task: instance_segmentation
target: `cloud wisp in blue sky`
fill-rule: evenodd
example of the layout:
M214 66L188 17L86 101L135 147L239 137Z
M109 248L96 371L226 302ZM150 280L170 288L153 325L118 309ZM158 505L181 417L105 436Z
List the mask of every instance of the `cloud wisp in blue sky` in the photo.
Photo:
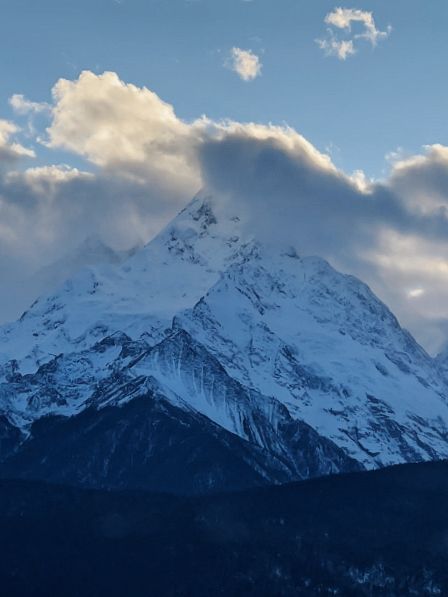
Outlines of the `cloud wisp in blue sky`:
M250 50L244 50L240 48L234 47L231 50L228 62L229 67L244 81L251 81L261 75L262 66L260 58L255 53Z
M329 56L335 56L343 61L357 52L359 43L363 41L368 42L373 48L377 45L379 41L388 37L392 31L392 27L389 25L384 32L378 29L372 12L365 11L351 8L343 8L339 7L326 15L325 22L328 27L326 37L317 39L316 42L321 49ZM353 29L355 24L360 24L362 28L361 32L355 33ZM343 32L346 37L341 37L339 32Z

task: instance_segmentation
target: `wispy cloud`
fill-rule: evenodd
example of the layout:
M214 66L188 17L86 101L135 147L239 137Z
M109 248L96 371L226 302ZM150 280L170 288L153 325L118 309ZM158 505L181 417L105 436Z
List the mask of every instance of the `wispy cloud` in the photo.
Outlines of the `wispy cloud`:
M259 56L258 56L250 50L244 50L240 48L234 47L231 51L229 66L233 71L237 73L240 78L245 81L250 81L261 75L262 65Z
M356 53L358 42L363 40L368 42L372 47L376 47L379 41L388 37L392 30L390 25L383 31L377 28L373 15L371 12L350 8L343 8L339 7L326 15L325 22L328 26L326 37L317 39L316 42L323 51L328 55L332 55L344 61L350 56ZM362 28L361 32L357 33L353 32L353 24L359 24ZM345 35L343 39L341 33Z
M18 114L25 115L23 114L39 113L51 110L49 104L42 102L34 102L27 99L24 95L20 94L14 94L9 100L9 102L14 111Z
M35 154L33 150L25 147L16 141L14 139L14 135L21 130L13 123L6 120L0 119L0 168L3 164L14 162L21 158L34 158Z
M326 39L320 39L316 40L316 41L321 49L324 50L327 55L332 55L336 56L341 60L345 60L351 55L355 54L356 52L353 41L351 40L337 40L331 32Z

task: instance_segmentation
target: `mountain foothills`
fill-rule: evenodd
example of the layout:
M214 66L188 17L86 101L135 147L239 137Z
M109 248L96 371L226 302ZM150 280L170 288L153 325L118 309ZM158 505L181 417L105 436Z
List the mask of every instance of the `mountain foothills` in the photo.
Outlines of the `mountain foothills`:
M46 597L50 595L108 597L156 595L162 597L208 597L212 595L271 597L309 596L378 597L444 596L448 594L448 572L446 550L448 531L448 462L432 462L397 466L371 472L330 476L279 486L255 488L242 492L190 497L137 492L89 490L22 480L0 480L0 575L3 593L9 597Z
M40 297L17 322L0 327L0 475L53 481L94 488L147 489L191 494L288 482L327 474L372 469L394 464L448 458L448 359L432 359L403 328L383 303L359 279L338 273L323 259L299 256L294 249L260 242L239 217L202 192L155 239L125 260L85 268L49 295Z

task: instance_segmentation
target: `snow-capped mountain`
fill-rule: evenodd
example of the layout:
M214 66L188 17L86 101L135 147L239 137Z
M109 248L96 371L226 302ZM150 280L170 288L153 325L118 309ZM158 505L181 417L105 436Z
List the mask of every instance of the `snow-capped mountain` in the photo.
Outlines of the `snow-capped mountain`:
M79 246L38 270L33 277L32 283L37 293L37 297L44 293L55 290L61 286L69 278L73 277L84 268L108 264L113 265L118 265L122 263L138 251L141 247L137 245L128 250L117 250L113 249L102 241L99 237L91 235L85 238Z
M164 330L170 326L174 315L185 308L192 307L218 279L232 261L242 241L239 234L240 223L236 217L224 218L217 222L209 201L201 196L195 199L160 235L120 266L109 264L84 268L79 274L66 281L58 291L37 300L19 321L0 328L0 366L12 358L18 360L22 371L33 372L37 366L49 360L52 354L82 350L108 335L119 330L135 338L143 337L152 342L163 337Z
M144 487L193 491L246 486L263 482L279 482L330 473L448 457L448 386L440 363L433 360L399 324L387 307L360 280L337 272L325 261L315 257L299 257L294 249L267 246L248 234L238 215L226 212L203 192L152 241L122 264L86 268L55 292L36 301L20 320L0 329L0 442L4 474L35 477L110 487Z
M74 248L60 254L55 252L47 264L39 268L28 276L26 282L17 282L2 288L5 297L0 298L3 309L0 308L0 325L15 318L35 300L43 294L47 294L56 290L63 285L66 280L75 276L86 267L95 267L108 264L113 265L119 265L135 253L143 245L137 244L129 249L113 249L102 241L98 236L90 235Z

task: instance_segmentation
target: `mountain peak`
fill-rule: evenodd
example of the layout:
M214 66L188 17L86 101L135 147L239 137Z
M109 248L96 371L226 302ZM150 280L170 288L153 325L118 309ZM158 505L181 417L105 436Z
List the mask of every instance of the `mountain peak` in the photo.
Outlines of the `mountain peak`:
M122 404L157 386L171 404L193 410L229 431L262 447L268 424L271 442L276 441L272 429L298 420L363 467L373 467L408 461L448 457L448 388L440 369L408 333L403 330L390 310L357 278L337 272L328 262L318 257L300 256L293 247L263 243L249 234L241 218L204 192L200 194L145 247L123 263L87 267L50 295L40 298L20 321L0 329L4 386L0 412L35 418L50 413L78 413L89 404ZM262 430L257 424L258 414L265 422Z

